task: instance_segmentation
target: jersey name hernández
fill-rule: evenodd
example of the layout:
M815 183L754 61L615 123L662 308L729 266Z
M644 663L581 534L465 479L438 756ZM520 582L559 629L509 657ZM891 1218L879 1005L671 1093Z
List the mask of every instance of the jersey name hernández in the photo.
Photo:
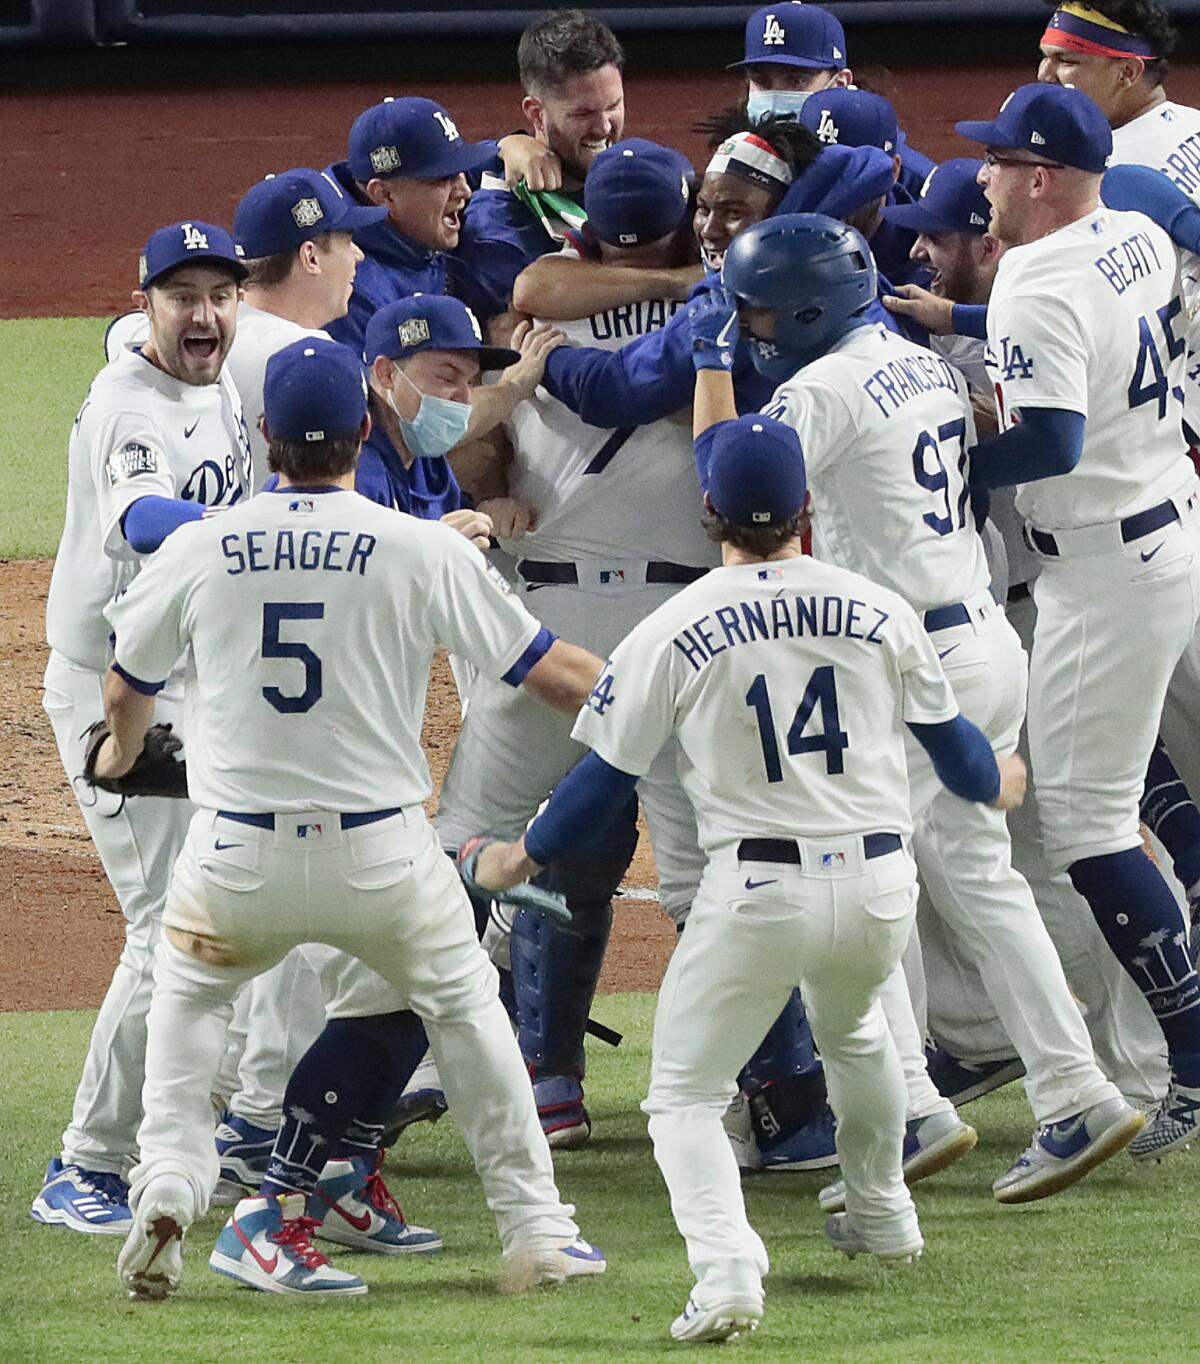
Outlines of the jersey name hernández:
M987 588L987 560L969 508L967 452L975 435L965 380L946 360L883 327L871 325L852 331L830 351L781 385L764 412L792 426L800 436L814 504L814 554L888 586L919 611L965 599Z
M616 649L578 719L573 733L614 767L641 776L671 733L679 736L681 781L696 811L701 844L708 854L746 837L819 837L878 831L911 832L903 722L941 723L959 712L930 639L907 603L887 589L828 563L798 558L721 568L686 588L638 624Z
M250 450L240 402L233 381L224 370L216 384L190 386L158 369L134 350L122 348L95 380L75 420L69 443L66 519L52 577L47 606L47 638L51 647L76 663L102 672L108 661L108 627L103 616L104 605L127 587L144 561L123 538L122 519L132 502L147 495L192 501L205 506L230 507L248 495L250 487Z
M522 659L541 629L472 544L446 526L399 515L350 491L281 490L263 493L217 518L186 524L164 542L130 590L109 607L118 664L142 683L155 683L167 675L182 652L190 646L196 675L189 679L188 776L190 797L200 806L248 812L363 811L411 805L426 799L432 789L419 738L430 663L439 645L465 657L489 675L517 685L536 658Z
M710 566L720 561L701 526L703 507L693 455L690 413L644 425L606 430L590 426L540 387L532 398L517 407L509 424L515 458L509 472L509 493L536 506L538 519L535 532L504 546L518 557L563 562L585 559L624 561L663 561L692 566ZM656 300L614 308L581 320L554 322L574 344L614 351L639 336L662 329L682 304L672 300Z
M1010 428L1023 408L1044 407L1077 411L1087 419L1082 456L1070 474L1027 483L1017 490L1016 509L1037 528L1053 531L1116 521L1180 491L1193 476L1181 429L1185 346L1178 254L1167 234L1141 214L1100 209L1035 242L1009 249L1001 259L989 305L987 362L995 387L1001 429Z

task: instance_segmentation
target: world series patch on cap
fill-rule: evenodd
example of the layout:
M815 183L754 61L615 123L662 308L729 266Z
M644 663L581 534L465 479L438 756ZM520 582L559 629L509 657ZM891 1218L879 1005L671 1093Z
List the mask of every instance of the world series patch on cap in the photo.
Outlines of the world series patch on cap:
M388 98L360 114L350 129L348 163L353 179L364 184L372 179L399 176L424 179L448 178L482 166L497 154L495 142L473 143L464 140L448 111L434 100L416 97Z
M331 231L355 231L387 218L387 207L362 206L353 202L331 178L310 168L293 168L268 177L251 187L239 202L234 221L234 237L245 258L255 259L297 250L304 241Z
M364 341L365 360L371 365L379 357L402 359L423 350L472 351L476 355L482 371L504 368L520 359L519 351L507 348L490 346L484 341L479 323L472 311L459 300L445 295L428 295L419 293L384 306L371 316L367 326Z

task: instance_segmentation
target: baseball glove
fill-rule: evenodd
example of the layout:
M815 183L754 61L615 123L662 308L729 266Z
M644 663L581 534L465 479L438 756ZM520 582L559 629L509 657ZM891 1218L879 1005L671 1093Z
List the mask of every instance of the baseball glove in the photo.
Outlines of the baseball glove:
M89 784L118 795L187 798L186 761L176 757L182 748L182 742L172 731L172 724L153 724L146 731L143 749L128 772L118 778L98 778L95 774L95 764L101 746L111 732L105 720L98 720L84 734L86 746L84 776Z
M535 912L566 926L571 925L571 914L562 895L541 889L527 882L502 891L496 891L481 885L474 879L479 854L484 848L500 841L481 834L468 839L460 848L456 860L459 874L468 892L495 905L508 907L513 911L524 909ZM511 925L511 916L506 916L505 928Z

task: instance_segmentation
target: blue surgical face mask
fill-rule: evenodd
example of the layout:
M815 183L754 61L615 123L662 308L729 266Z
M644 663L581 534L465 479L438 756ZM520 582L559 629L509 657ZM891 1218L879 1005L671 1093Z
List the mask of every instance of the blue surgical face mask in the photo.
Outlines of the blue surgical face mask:
M750 92L747 99L747 112L749 120L756 122L770 115L775 115L787 118L798 118L801 109L814 92L794 90L769 90Z
M417 457L436 458L443 457L461 441L469 426L471 405L425 393L418 389L403 371L397 369L419 396L419 406L415 417L410 420L402 417L389 391L387 398L398 419L404 440L410 452Z

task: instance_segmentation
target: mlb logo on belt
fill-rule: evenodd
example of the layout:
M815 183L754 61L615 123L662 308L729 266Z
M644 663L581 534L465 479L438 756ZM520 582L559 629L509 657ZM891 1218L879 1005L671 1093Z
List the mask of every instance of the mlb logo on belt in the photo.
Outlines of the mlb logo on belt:
M625 582L625 574L624 570L618 569L612 570L601 570L599 574L599 580L602 585L613 583Z
M821 854L820 862L823 869L834 869L845 867L846 863L846 856L844 852L839 851Z
M313 824L305 824L297 826L297 837L302 839L309 838L319 838L323 832L323 826L317 822Z

